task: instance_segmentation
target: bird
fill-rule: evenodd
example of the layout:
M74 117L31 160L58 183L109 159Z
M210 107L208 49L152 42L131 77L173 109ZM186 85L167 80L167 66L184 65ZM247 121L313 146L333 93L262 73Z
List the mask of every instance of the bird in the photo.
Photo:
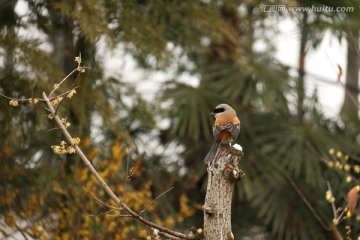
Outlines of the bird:
M215 109L209 114L215 118L215 121L213 126L213 130L214 142L211 148L207 154L204 160L205 166L212 160L216 157L218 151L221 144L228 144L236 140L240 132L240 120L237 115L234 109L227 104L223 103L215 107Z

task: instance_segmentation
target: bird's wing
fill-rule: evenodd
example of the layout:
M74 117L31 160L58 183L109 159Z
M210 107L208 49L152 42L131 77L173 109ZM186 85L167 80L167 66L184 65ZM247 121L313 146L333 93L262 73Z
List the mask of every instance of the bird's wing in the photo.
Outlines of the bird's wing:
M231 124L231 127L227 128L226 130L231 133L231 135L234 141L236 141L237 138L240 132L240 123L236 124Z
M235 140L236 140L239 134L240 130L240 123L236 124L234 124L230 122L224 122L214 126L213 129L213 134L216 140L220 138L220 133L224 130L228 131L231 135L234 141Z

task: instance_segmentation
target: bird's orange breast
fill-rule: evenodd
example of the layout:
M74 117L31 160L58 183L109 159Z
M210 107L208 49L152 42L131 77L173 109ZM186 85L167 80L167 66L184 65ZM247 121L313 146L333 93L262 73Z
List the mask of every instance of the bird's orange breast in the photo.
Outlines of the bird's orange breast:
M216 119L214 125L218 125L222 123L229 123L229 122L235 125L240 123L240 121L238 117L235 117L237 116L231 118L224 116L225 117L220 117Z

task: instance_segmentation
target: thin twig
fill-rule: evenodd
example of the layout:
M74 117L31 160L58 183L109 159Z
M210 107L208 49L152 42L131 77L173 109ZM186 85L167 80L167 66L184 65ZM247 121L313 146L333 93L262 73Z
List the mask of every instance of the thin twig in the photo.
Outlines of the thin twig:
M130 158L131 150L130 150L127 155L126 164L126 172L124 186L124 201L126 204L127 192L127 184L129 177L129 166Z
M54 87L52 91L50 92L49 97L50 98L53 93L59 88L61 84L69 78L74 72L78 71L78 68L75 69L71 72L64 78L60 81L61 82L57 84L57 87Z
M121 208L115 207L106 203L102 201L93 194L88 190L84 187L82 187L88 194L96 200L103 205L108 207L109 208L113 209L114 210L122 210Z
M47 130L50 131L59 130L59 128L57 127L53 128Z
M59 97L61 97L68 94L69 93L73 90L77 89L79 86L75 86L77 87L74 87L66 91L65 92L58 95L54 97L49 98L50 101ZM41 99L39 99L43 101L45 100Z
M355 48L356 52L359 58L360 56L360 50L358 44L358 39L355 38L351 29L348 21L345 18L345 24L347 32L349 35L348 34L348 39L351 39L351 42L348 41L348 44L353 44Z
M30 78L29 81L28 81L31 92L32 99L33 97L34 99L34 94L32 86L30 82Z
M9 99L10 100L14 99L12 98L7 96L1 93L0 94L0 95L4 97L5 98ZM17 100L16 98L15 100Z
M126 169L126 173L124 185L124 201L126 204L127 191L128 181L130 181L131 174L130 173L130 159L131 155L134 150L134 143L132 139L129 139L127 143L127 154Z
M343 210L339 216L338 221L339 223L341 221L343 216L347 211L348 205L343 209Z
M332 208L333 214L333 223L334 225L338 225L340 221L341 221L343 216L347 211L348 205L344 208L340 214L341 215L338 215L338 211L336 209L335 202L333 201L331 201ZM327 182L328 190L328 192L329 190L332 197L334 196L332 191L331 186L329 182Z
M138 214L128 207L126 203L120 201L104 180L102 178L99 174L85 155L78 145L75 145L73 140L70 134L63 124L61 120L57 114L56 116L55 110L45 92L42 93L43 97L56 123L62 131L66 139L75 149L76 153L88 168L98 181L100 185L119 207L122 208L135 219L140 222L147 226L155 228L164 233L170 234L170 235L184 239L197 239L194 237L188 236L179 232L169 229L154 223L144 218Z
M0 93L0 97L1 96L9 100L15 100L19 102L25 102L29 101L30 98L23 98L19 99L10 97L5 95L2 93ZM49 97L50 102L51 101L59 97L61 97L68 94L71 91L78 88L80 86L75 86L77 87L71 88L71 89L64 92L54 97ZM45 100L41 98L35 98L39 101L43 101L44 102Z
M359 106L358 102L351 93L346 85L341 81L340 80L342 73L342 69L340 65L339 64L337 65L339 70L337 82L343 87L344 87L345 91L345 95L346 93L350 99L355 106L356 107L360 110L360 104Z
M22 232L27 230L22 230L16 223L15 226L16 228L24 238L26 240L28 240L28 238L24 232Z
M141 215L154 203L160 198L170 191L174 189L174 187L171 187L171 188L162 193L154 199L141 211L140 212L139 216L140 215Z
M75 84L77 81L81 73L85 71L85 69L90 69L92 68L88 67L81 66L82 61L81 57L81 53L79 53L79 56L75 58L75 60L78 64L77 68L75 69L71 72L63 79L59 82L61 83L56 84L56 88L55 86L51 92L50 91L49 97L60 87L62 83L66 81L75 71L78 71L78 74L75 79L70 88L72 89Z
M331 203L333 214L333 219L337 221L338 217L338 215L336 209L335 202L333 201L331 201ZM328 192L329 190L331 195L333 198L333 194L330 183L327 181Z
M294 189L300 197L304 203L314 216L319 223L325 230L330 231L331 229L332 228L323 222L323 221L316 211L312 206L305 196L295 183L290 177L291 176L286 176L288 180Z
M107 214L106 217L118 218L119 217L131 217L132 219L132 215L128 214L119 214L113 215Z
M129 157L130 154L128 154L127 158L126 167L126 173L124 187L124 202L126 202L127 194L127 183L129 179L130 181L129 170L130 155Z
M71 89L74 87L78 80L80 75L80 71L78 75L77 75L70 88ZM87 67L82 67L85 68L89 68ZM89 69L91 69L90 67Z
M110 215L110 213L117 210L118 209L111 209L103 213L99 214L93 214L87 213L87 215L94 217L99 217L104 216L108 217L106 216L116 216L114 215Z

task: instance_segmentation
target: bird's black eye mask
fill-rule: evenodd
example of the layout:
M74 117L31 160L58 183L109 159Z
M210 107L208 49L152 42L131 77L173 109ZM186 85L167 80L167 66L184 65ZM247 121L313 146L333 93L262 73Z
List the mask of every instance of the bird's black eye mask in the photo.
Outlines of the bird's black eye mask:
M223 112L226 110L223 108L215 108L213 111L214 114Z

